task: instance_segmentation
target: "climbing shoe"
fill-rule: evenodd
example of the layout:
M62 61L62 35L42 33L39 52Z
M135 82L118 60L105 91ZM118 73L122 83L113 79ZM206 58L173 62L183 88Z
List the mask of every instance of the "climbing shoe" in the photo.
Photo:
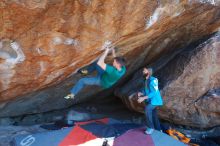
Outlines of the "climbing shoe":
M84 69L82 69L77 72L83 75L88 75L88 70Z
M149 135L153 133L154 129L150 128L147 128L145 132L145 134Z
M73 94L69 94L63 98L67 99L74 99L75 95Z

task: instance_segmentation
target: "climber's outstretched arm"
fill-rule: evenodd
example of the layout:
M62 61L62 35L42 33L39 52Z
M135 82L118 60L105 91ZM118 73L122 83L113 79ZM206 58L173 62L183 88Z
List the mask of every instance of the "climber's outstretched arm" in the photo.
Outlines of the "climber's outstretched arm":
M97 63L103 70L106 70L106 66L105 59L108 54L110 50L110 48L106 48L105 52L104 53L99 59Z
M115 49L113 46L111 49L112 51L112 55L114 59L116 56Z

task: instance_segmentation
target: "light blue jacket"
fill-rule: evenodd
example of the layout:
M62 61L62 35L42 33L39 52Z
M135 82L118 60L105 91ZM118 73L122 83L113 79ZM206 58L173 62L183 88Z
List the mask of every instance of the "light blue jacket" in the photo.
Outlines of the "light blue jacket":
M158 79L152 76L147 80L145 82L144 92L143 92L145 96L148 96L151 104L156 106L160 106L163 105L163 101L158 87ZM146 101L147 103L147 100Z

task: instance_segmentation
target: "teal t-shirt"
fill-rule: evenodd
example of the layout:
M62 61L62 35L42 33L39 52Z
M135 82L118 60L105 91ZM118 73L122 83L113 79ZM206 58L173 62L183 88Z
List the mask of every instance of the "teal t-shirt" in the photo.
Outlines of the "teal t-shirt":
M110 87L118 81L125 73L126 72L126 68L123 66L121 70L119 71L114 67L110 65L107 64L106 66L106 70L105 71L101 77L101 83L103 88L108 88Z

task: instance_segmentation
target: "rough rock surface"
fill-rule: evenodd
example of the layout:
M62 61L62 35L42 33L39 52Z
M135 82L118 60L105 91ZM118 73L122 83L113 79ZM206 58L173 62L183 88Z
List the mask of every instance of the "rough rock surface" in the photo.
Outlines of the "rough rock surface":
M204 128L208 128L220 125L220 110L219 106L220 100L220 91L219 93L220 85L220 36L216 34L216 36L208 40L204 43L193 49L190 47L179 54L175 57L162 68L157 71L155 75L159 80L161 87L161 92L163 96L164 102L164 106L161 108L159 113L161 118L177 124L186 125L196 127ZM117 90L116 95L120 96L123 100L126 105L131 109L138 111L143 111L143 105L138 105L136 101L134 100L133 95L134 92L138 91L142 85L142 79L141 72L138 72L125 86Z
M201 127L206 128L215 126L220 125L220 110L219 106L220 100L220 95L218 91L220 88L220 40L219 36L214 38L205 44L201 44L199 47L192 51L187 51L182 53L169 64L166 67L163 71L161 69L161 76L165 76L161 79L167 83L163 89L163 94L165 98L165 105L161 112L161 117L165 119L173 119L172 121L176 123L181 123L185 125L190 125L196 127Z
M62 98L79 77L78 75L74 74L78 69L90 63L97 58L102 53L102 49L108 39L112 44L118 47L117 53L126 57L128 61L128 76L141 66L152 62L163 56L172 54L191 42L211 33L215 32L219 29L220 21L220 14L219 3L183 0L179 1L133 0L119 0L115 1L103 0L43 0L39 1L31 0L10 0L12 1L1 0L0 3L0 100L0 117L13 116L25 114L44 112L69 106L74 103L66 101ZM77 102L88 100L88 97L99 91L93 88L88 88L81 93Z

